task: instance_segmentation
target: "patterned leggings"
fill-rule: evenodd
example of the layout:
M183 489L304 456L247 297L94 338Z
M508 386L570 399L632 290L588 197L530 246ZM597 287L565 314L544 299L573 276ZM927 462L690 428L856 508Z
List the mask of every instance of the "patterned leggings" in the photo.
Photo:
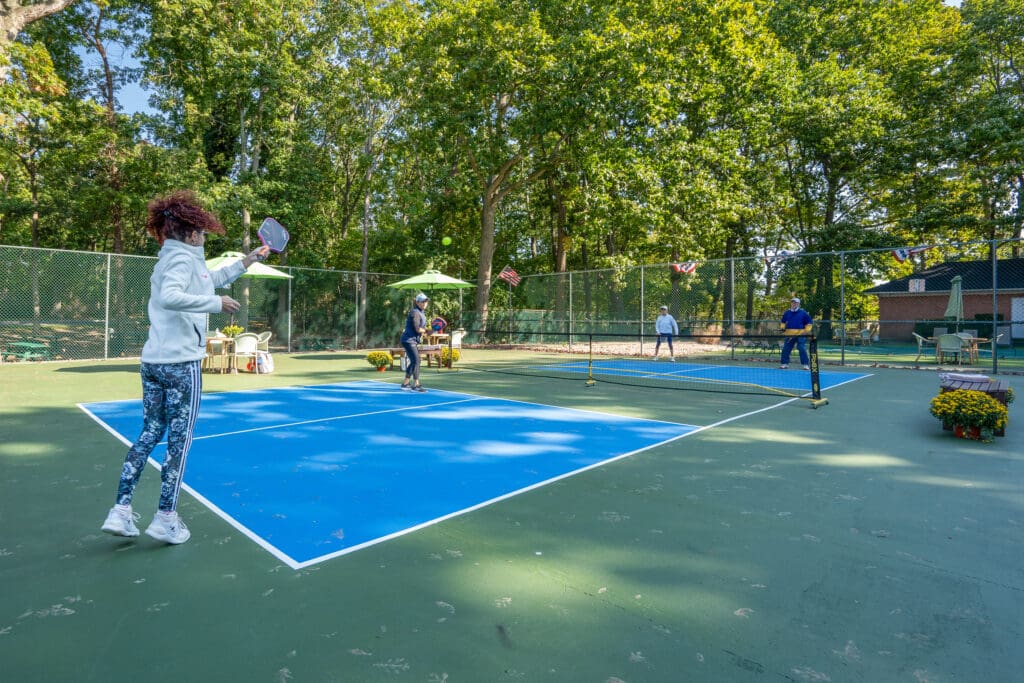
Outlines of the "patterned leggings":
M166 457L162 465L160 499L157 507L161 511L174 511L176 507L187 456L191 445L194 425L198 416L201 397L201 360L189 362L168 364L141 363L141 372L143 391L143 431L127 454L123 467L117 493L117 504L129 505L150 453L158 445L166 430L168 434Z

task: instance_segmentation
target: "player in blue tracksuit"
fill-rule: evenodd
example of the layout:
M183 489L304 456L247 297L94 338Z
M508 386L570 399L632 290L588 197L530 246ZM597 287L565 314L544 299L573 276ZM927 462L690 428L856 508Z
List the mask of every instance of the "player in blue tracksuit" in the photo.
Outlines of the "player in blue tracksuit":
M781 355L781 368L787 370L791 353L795 344L798 348L799 356L803 369L809 369L809 359L806 347L807 336L812 332L812 319L808 312L800 307L801 302L799 298L793 297L791 301L790 309L784 312L781 319L781 327L785 334L794 336L787 336L783 345Z
M148 207L146 230L162 245L151 279L151 295L148 303L149 333L141 354L141 372L143 395L143 431L128 452L122 468L115 502L101 528L104 532L129 538L139 535L131 505L133 494L151 452L167 432L167 453L161 469L161 488L157 512L146 531L147 535L169 544L179 544L189 540L190 532L177 515L176 506L201 397L200 364L206 353L206 318L209 313L233 313L239 311L240 303L230 297L215 294L215 288L226 286L243 274L248 266L270 250L262 245L237 262L211 272L206 267L204 253L205 235L209 232L224 234L225 230L219 221L200 207L191 192L183 191L152 201Z

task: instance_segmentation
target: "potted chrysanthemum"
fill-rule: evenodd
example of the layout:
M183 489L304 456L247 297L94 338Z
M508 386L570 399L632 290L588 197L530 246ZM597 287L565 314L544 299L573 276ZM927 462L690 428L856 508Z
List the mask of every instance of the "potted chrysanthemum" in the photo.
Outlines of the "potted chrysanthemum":
M984 392L971 390L956 390L941 393L932 399L929 411L946 425L951 425L955 434L960 437L976 439L987 442L991 441L996 431L1005 428L1008 418L1007 408L1001 402Z
M446 346L442 346L440 352L440 357L442 365L445 367L451 368L454 362L460 361L461 355L460 348L450 348Z
M379 371L383 371L393 364L393 358L390 353L390 352L382 350L373 350L368 353L366 359L369 364L373 366Z

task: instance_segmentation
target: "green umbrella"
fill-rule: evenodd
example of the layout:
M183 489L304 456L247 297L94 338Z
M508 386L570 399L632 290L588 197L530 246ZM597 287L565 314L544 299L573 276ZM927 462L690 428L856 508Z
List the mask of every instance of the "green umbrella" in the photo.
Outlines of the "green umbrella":
M264 278L291 279L292 276L282 271L276 269L257 261L251 264L246 271L241 277L254 278ZM246 256L239 252L225 252L219 256L206 260L206 265L209 270L217 270L242 259Z
M959 274L952 278L950 285L950 297L944 315L945 318L956 321L958 331L963 315L962 278Z
M435 269L428 269L423 273L389 285L390 287L399 289L438 290L449 290L470 288L476 285L445 275Z

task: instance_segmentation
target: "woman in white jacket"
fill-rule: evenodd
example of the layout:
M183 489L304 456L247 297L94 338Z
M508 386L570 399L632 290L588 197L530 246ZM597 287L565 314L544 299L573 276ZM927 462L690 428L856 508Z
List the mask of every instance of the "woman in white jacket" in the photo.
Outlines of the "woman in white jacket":
M663 337L667 342L671 361L674 361L673 336L678 336L679 332L677 323L673 317L669 314L667 306L662 305L656 323L656 330L658 335L653 356L657 358L659 350Z
M235 313L241 305L230 297L215 294L215 288L226 286L242 275L248 266L269 251L265 246L258 248L236 263L212 272L205 265L204 245L206 232L224 234L224 228L218 220L199 206L193 193L181 191L151 202L148 207L147 230L162 246L151 279L151 296L148 304L149 334L141 355L144 427L142 433L127 454L121 473L115 502L101 528L112 535L131 537L139 535L131 505L133 494L151 452L167 432L167 454L162 466L160 496L157 511L145 533L155 539L173 544L185 543L191 534L177 514L176 509L182 479L201 400L201 363L206 351L206 316L210 313Z

